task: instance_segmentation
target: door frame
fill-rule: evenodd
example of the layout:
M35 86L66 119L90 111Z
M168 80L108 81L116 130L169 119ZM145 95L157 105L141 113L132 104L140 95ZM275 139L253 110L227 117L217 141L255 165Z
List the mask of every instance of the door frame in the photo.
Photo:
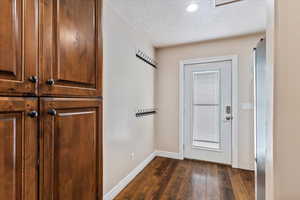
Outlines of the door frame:
M233 118L232 123L232 153L231 151L232 156L231 163L233 168L238 168L239 165L238 162L238 116L239 112L238 107L239 98L238 91L238 55L227 55L229 56L212 57L204 58L200 58L184 60L180 61L179 78L179 135L179 158L184 160L184 129L185 131L184 122L184 96L185 92L184 87L184 73L185 65L194 64L199 64L213 62L232 61L232 114Z

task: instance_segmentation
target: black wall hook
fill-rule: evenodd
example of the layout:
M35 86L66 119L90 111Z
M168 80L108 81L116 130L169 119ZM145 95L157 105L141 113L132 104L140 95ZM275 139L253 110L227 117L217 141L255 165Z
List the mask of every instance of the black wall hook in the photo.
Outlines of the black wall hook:
M136 112L136 117L141 117L145 116L152 115L156 114L158 112L154 109L144 109L142 110L138 110L137 114Z
M149 56L142 51L138 49L136 52L136 57L142 60L148 64L155 68L157 68L157 64L155 63L154 59Z

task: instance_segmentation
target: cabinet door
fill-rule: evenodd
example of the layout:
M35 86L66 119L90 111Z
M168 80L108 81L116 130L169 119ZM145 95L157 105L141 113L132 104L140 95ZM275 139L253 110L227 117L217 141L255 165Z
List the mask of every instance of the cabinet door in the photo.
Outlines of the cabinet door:
M41 145L42 149L41 156L43 172L41 175L41 199L48 200L98 200L102 199L102 146L101 123L101 101L98 99L60 99L42 98L41 103L42 115L41 120L42 140Z
M1 97L0 100L0 199L6 200L37 200L38 195L37 188L38 184L37 169L37 149L38 145L37 126L37 115L32 115L32 111L37 110L37 101L33 99L15 98L5 98Z
M0 95L32 95L36 94L37 85L35 77L37 76L38 58L38 18L38 0L1 0L0 3Z
M72 97L87 96L91 97L101 96L102 53L101 18L101 10L102 0L41 0L41 27L42 61L40 67L41 82L40 83L40 94L44 96L74 96Z

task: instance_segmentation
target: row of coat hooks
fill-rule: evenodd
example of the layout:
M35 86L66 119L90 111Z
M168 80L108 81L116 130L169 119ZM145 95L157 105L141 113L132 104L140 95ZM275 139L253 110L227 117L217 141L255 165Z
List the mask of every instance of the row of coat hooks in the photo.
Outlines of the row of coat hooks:
M139 49L137 49L136 52L136 57L142 60L148 64L155 68L157 68L157 64L155 60L153 60L155 59L151 57L146 54L146 53Z
M139 109L136 113L136 117L142 117L156 114L156 112L157 112L155 108L150 108L152 109Z

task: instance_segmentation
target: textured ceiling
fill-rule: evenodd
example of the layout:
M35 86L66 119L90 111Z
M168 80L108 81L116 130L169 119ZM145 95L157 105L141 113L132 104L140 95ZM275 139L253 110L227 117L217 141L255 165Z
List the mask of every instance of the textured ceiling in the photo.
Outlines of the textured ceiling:
M136 28L142 30L146 33L153 43L153 45L158 47L186 43L220 38L252 33L256 32L260 32L265 30L266 19L265 0L245 0L224 6L214 8L214 0L139 0L107 0L111 7L129 23ZM188 13L185 9L190 2L197 2L199 5L199 10L194 13Z

